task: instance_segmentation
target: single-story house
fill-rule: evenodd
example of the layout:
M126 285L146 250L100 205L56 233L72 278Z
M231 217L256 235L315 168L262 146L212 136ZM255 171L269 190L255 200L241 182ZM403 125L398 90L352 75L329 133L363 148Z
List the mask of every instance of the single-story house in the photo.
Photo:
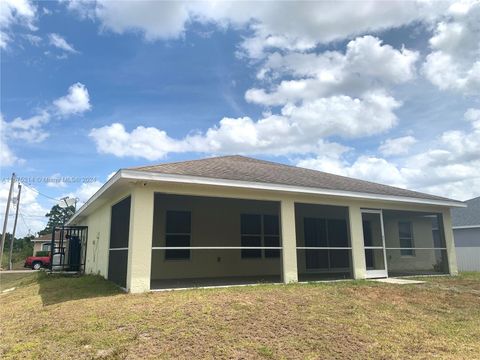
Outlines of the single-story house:
M48 234L38 235L36 238L32 239L33 245L33 255L35 256L37 252L42 251L46 251L51 252L52 234L50 233ZM56 248L60 246L60 231L57 231L55 237L55 246ZM63 245L65 251L65 247L68 248L68 239L65 239Z
M115 282L130 292L142 292L163 288L271 282L290 282L350 278L359 279L418 274L458 274L452 230L450 208L465 206L462 202L422 193L317 171L240 156L224 156L205 159L121 169L90 198L69 221L70 226L80 225L88 227L88 234L85 267L86 273L99 274ZM437 223L441 231L434 231Z
M459 271L480 271L480 196L466 201L465 200L466 208L458 208L452 210L452 221L453 231L456 248L458 267Z

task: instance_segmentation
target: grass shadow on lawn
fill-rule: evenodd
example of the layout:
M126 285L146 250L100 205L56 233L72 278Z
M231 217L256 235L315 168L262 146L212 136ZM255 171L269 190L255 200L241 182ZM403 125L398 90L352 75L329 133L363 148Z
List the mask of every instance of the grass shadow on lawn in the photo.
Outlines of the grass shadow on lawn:
M115 284L99 276L89 275L75 275L53 274L48 274L43 272L38 275L39 295L40 295L44 306L56 304L68 301L90 298L111 296L123 293L123 291Z
M36 281L38 274L35 272L24 272L12 273L0 271L0 291L4 291L10 289L11 289L30 284Z

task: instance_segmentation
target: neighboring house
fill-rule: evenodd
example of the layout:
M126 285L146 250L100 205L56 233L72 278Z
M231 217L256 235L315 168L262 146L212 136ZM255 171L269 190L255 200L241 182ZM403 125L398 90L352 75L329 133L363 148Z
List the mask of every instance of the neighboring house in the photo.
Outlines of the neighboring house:
M480 197L476 197L465 202L467 208L453 209L452 214L452 223L457 255L458 269L461 271L480 271Z
M38 251L51 251L52 234L43 234L45 235L40 235L32 240L33 244L33 255L35 256ZM58 231L55 235L55 247L58 248L60 247L59 238L60 240L60 232ZM63 248L66 249L68 248L68 239L65 239L63 243Z
M132 292L142 292L161 288L253 283L264 281L285 283L326 279L351 278L357 279L418 274L457 274L455 247L452 234L450 207L465 207L462 202L440 197L302 168L239 156L226 156L199 160L163 164L119 170L72 218L68 225L88 226L85 272L99 274Z

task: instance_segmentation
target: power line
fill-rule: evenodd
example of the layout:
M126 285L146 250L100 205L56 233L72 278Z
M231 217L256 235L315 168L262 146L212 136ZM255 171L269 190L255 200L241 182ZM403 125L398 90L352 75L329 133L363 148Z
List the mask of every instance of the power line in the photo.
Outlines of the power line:
M57 202L61 201L61 199L58 199L45 194L44 194L36 189L22 182L22 186L23 185L35 192L51 200L53 200Z
M22 213L20 211L19 213L20 217L22 220L22 221L26 228L25 231L26 229L29 236L30 234L31 227L29 227L25 220L25 219Z
M24 216L27 218L46 218L46 216L44 215L34 215L26 213ZM14 217L14 214L9 214L9 217Z

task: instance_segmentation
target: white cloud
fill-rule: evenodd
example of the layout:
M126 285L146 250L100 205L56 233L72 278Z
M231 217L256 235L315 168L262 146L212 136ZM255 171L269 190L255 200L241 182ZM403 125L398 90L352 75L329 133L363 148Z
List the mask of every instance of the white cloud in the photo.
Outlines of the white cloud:
M318 137L323 137L337 135L344 137L358 137L380 133L393 127L396 123L397 118L393 112L401 104L391 97L383 93L378 93L367 93L362 99L354 98L347 96L334 96L306 102L299 106L287 105L282 109L282 113L292 119L294 125L300 127L303 134L302 140L308 140L308 136L311 135Z
M84 84L79 83L75 83L69 87L67 95L57 99L53 103L59 115L62 116L75 115L80 114L91 109L89 94L87 89Z
M174 38L182 35L185 28L185 24L189 21L189 14L188 5L182 1L168 2L135 2L135 3L124 1L115 2L111 1L97 1L96 14L104 27L118 33L122 33L128 31L142 31L147 40Z
M335 94L347 94L355 96L359 96L366 91L370 91L389 85L403 83L412 79L415 75L415 63L418 57L418 53L407 49L396 50L389 45L383 45L380 39L370 36L364 36L351 41L347 45L345 54L335 51L328 51L320 54L308 53L288 53L284 55L274 53L270 55L259 73L259 78L264 79L270 75L276 78L286 75L295 77L294 79L284 80L271 91L255 88L248 90L245 95L247 101L270 106L305 100L314 99Z
M19 158L13 153L3 137L0 137L0 166L3 167L10 167L23 161Z
M469 95L480 94L480 1L472 1L470 2L461 2L453 4L450 8L448 12L450 16L448 20L442 21L437 24L434 35L430 40L430 45L432 52L427 56L423 66L423 71L426 77L435 85L440 89L458 91Z
M26 39L31 45L37 46L42 42L42 38L39 36L31 34L25 34L21 36Z
M51 33L48 37L49 37L49 41L50 45L69 53L77 53L79 52L60 35L55 33Z
M67 194L62 195L61 198L66 196L71 198L75 198L78 200L77 205L77 210L81 206L87 201L103 186L102 182L96 180L91 182L85 182L83 183L73 191ZM107 175L105 179L107 181L116 174L117 170Z
M7 142L14 141L23 141L27 143L39 143L43 141L49 136L49 132L44 128L51 120L53 111L58 117L80 114L91 109L87 87L80 83L76 83L69 87L68 94L55 100L52 105L43 110L39 110L36 115L26 119L18 117L10 121L5 121L2 114L0 114L0 139L2 147L1 161L0 166L11 166L13 165L24 161L17 157L11 149Z
M83 183L76 189L74 191L64 195L73 198L78 198L77 209L87 201L92 196L98 191L98 189L104 184L98 181L93 181L95 182Z
M23 140L29 143L38 143L43 141L50 135L44 130L43 126L49 122L50 116L47 111L42 111L42 112L27 119L16 118L9 122L4 121L2 116L0 119L2 126L2 131L4 132L4 136L9 139Z
M68 186L67 184L62 177L60 173L56 173L48 177L48 181L46 182L46 186L52 188L64 188Z
M7 33L0 31L0 49L6 49L8 43L11 39L9 35Z
M156 128L139 126L130 133L127 132L122 124L118 123L96 129L92 129L89 135L96 143L97 149L100 153L111 154L121 157L129 156L136 157L142 157L151 160L162 158L170 151L182 152L182 141L176 141L168 136L165 132Z
M2 114L0 114L0 145L1 149L0 162L0 167L9 167L14 165L23 163L24 160L16 156L9 146L8 141L13 140L20 140L25 141L28 143L35 143L43 141L48 137L48 133L44 131L43 126L45 124L49 121L49 116L47 112L43 112L28 119L16 118L9 122L5 121Z
M446 131L433 143L430 149L407 157L396 162L391 162L376 156L362 155L352 162L349 162L340 156L331 158L326 161L323 154L316 158L305 159L298 161L298 165L343 175L417 190L463 200L479 195L480 187L480 109L469 109L465 114L465 118L471 125L470 131Z
M36 7L28 0L2 0L0 3L0 48L5 49L13 37L8 34L10 27L16 24L24 26L33 31L37 29L34 25L34 21L36 16Z
M380 154L381 152L384 156L401 155L406 154L410 151L410 147L418 141L412 136L404 136L404 137L385 139L387 140L383 141L379 148Z
M409 24L415 21L422 21L429 22L439 16L446 6L444 3L429 1L391 1L385 2L380 5L374 1L348 2L337 2L334 7L330 2L314 1L299 4L294 2L266 2L259 6L258 3L250 3L250 10L254 33L253 37L247 38L242 46L245 52L251 58L262 58L266 49L270 50L274 48L303 51L307 49L313 49L316 45L344 39L364 33L380 31ZM234 19L236 10L233 5L229 16ZM272 42L272 38L282 40Z

